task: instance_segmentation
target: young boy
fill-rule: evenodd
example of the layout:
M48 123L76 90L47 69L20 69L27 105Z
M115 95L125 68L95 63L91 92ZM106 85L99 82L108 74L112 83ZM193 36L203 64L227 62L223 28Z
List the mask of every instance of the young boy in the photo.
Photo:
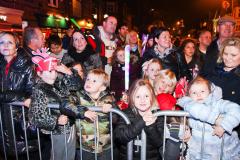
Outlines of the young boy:
M109 116L104 113L108 113L112 107L117 108L115 101L112 95L106 90L109 85L109 78L107 74L103 70L99 69L92 69L88 74L84 85L84 89L77 92L77 96L78 96L80 105L85 107L88 106L94 106L101 107L103 113L97 113L98 116L95 123L86 119L79 122L79 121L76 122L77 132L79 136L80 126L82 130L82 134L81 136L82 142L83 160L91 160L95 158L95 152L98 153L98 160L110 159L110 145L109 122ZM96 139L97 141L95 146L95 133L97 137ZM76 158L80 160L80 155ZM96 127L96 133L94 132Z
M56 58L61 61L63 56L67 51L68 50L63 49L62 46L62 42L59 36L57 35L51 35L48 40L48 46L50 49L52 53L49 55Z

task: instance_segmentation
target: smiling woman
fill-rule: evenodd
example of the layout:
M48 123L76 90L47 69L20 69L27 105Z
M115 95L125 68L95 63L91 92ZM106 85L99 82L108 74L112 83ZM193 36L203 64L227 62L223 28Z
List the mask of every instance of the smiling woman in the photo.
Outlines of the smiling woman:
M64 55L62 59L62 63L68 66L76 62L83 64L83 65L87 72L92 69L100 68L102 67L102 63L99 54L95 52L91 45L89 43L86 35L80 30L75 30L72 37L70 47L67 53L65 54Z
M233 37L235 38L231 38L227 39L222 43L220 51L220 55L218 61L218 63L213 72L208 74L206 78L218 86L222 87L223 95L223 99L229 100L234 102L240 104L240 92L239 88L240 84L240 38ZM240 127L238 127L238 133L240 137Z

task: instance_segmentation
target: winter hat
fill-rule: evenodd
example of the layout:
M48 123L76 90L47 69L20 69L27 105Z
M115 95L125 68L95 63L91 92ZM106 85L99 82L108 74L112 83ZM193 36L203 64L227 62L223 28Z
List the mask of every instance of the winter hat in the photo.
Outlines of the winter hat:
M176 107L175 106L177 101L176 100L171 94L166 93L162 93L158 95L157 94L157 99L159 106L160 110L176 110Z

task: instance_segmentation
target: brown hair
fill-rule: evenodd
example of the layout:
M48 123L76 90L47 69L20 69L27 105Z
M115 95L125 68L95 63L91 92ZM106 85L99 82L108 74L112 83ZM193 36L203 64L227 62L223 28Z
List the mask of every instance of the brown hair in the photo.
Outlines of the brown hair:
M188 85L187 95L188 94L189 96L189 90L191 89L192 85L197 84L206 84L209 90L210 93L211 91L211 82L204 78L200 76L197 76L196 78L191 81Z
M108 87L110 82L109 81L109 76L108 75L104 70L100 69L93 69L89 71L88 74L88 75L91 74L98 76L103 78L103 85L107 87Z
M157 103L156 102L154 91L151 85L148 81L143 79L138 79L140 80L136 80L131 86L129 90L129 106L133 108L135 108L134 101L135 101L134 98L136 93L140 87L145 86L147 87L150 92L152 96L151 97L151 101L150 99L151 106L153 106Z
M120 47L117 47L115 51L113 52L112 61L112 65L116 64L118 62L117 55L119 51L124 51L124 48Z

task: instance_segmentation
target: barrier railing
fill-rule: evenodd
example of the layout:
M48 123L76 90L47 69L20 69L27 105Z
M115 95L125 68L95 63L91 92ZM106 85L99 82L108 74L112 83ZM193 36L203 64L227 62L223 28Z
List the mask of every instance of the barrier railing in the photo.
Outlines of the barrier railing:
M188 112L180 111L160 111L153 114L156 116L164 116L164 133L163 142L162 159L164 160L164 156L163 156L165 152L165 148L166 134L166 129L167 125L166 121L168 116L184 117L184 127L186 124L186 117L190 116ZM146 149L147 141L146 134L143 129L141 136L141 140L138 140L137 144L136 142L135 144L139 145L141 148L141 160L146 160Z
M22 118L21 119L23 123L22 128L23 126L23 131L24 133L22 138L24 139L25 146L24 146L26 157L27 160L32 159L30 159L29 142L27 132L28 122L26 121L27 115L25 115L25 112L26 108L24 107L22 102L12 102L14 103L4 104L1 105L9 105L4 107L9 107L10 111L10 117L11 125L12 137L11 135L13 142L13 148L15 156L14 159L18 160L19 158L19 150L17 147L17 137L19 133L15 133L18 131L15 128L15 122L16 124L13 114L13 107L18 107L16 108L21 109ZM130 124L130 122L127 116L121 111L117 109L112 108L110 111L110 121L111 151L111 160L113 160L113 130L112 117L113 113L123 118L126 123L126 124ZM2 142L2 146L4 158L5 159L7 160L9 156L8 155L6 146L6 142L4 134L4 129L6 126L6 124L3 124L2 110L0 110L0 125ZM39 155L39 159L42 160L41 145L41 135L40 137L41 132L40 129L36 128L37 135L37 139L36 137L38 150ZM127 154L128 160L132 160L133 158L133 141L130 141L127 146ZM65 139L64 137L65 151L65 159L67 160L68 155L68 151L66 146L67 140L66 133L66 129L64 126L64 133ZM49 112L51 112L51 109L57 109L60 107L56 104L50 104L48 105L49 109ZM89 107L90 110L98 112L102 112L101 108L97 107ZM52 157L54 160L54 154L53 150L54 146L52 138L53 134L51 130L50 135L51 133ZM80 146L80 151L79 149L80 155L80 159L82 159L82 147ZM95 131L95 142L94 140L95 146L97 142L96 140L97 134ZM95 159L97 159L97 152L95 152ZM80 136L79 141L81 146L81 134ZM79 131L81 133L81 127ZM97 126L97 124L94 125Z

